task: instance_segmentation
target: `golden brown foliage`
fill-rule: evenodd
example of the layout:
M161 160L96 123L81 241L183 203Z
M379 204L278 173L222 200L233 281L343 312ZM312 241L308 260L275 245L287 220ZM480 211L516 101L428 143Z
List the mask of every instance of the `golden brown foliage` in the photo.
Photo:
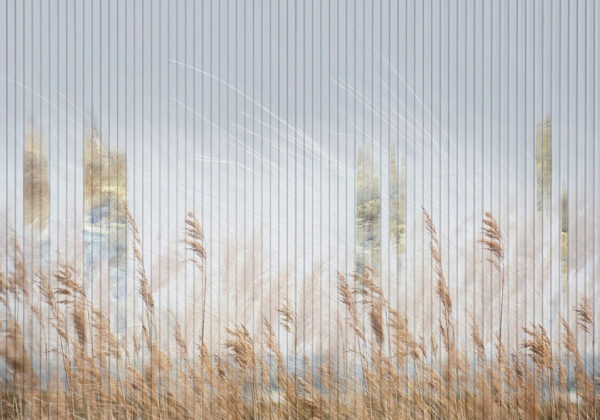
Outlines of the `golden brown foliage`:
M364 419L423 418L593 418L599 415L594 379L586 369L570 325L562 318L562 345L567 352L556 351L543 325L525 327L520 351L507 355L499 333L494 350L486 348L474 318L471 323L472 355L461 350L456 342L452 301L442 263L439 235L428 213L424 212L427 229L431 236L430 250L436 275L436 294L442 309L438 332L430 337L420 337L410 330L407 316L389 304L367 266L357 283L361 287L351 288L344 273L337 276L338 295L345 308L345 323L353 335L353 345L340 355L317 361L297 347L297 316L292 301L284 300L277 310L283 333L293 336L294 364L301 359L303 370L289 369L276 331L265 315L263 336L253 337L245 325L230 326L225 344L226 354L210 353L201 336L188 343L173 312L172 342L159 343L154 322L154 302L145 273L141 240L133 218L129 219L140 299L144 303L143 340L134 334L132 344L112 333L107 315L90 303L76 271L70 264L60 264L51 277L40 274L30 294L17 280L25 270L16 260L9 272L0 272L0 295L7 318L3 324L0 355L6 368L4 392L0 393L0 418L215 418L220 419L257 418L347 418ZM57 337L57 349L41 348L40 343L26 341L11 302L18 302L48 316L48 325L43 326L45 333ZM203 265L206 258L201 231L193 215L189 215L186 242ZM575 309L578 326L588 335L594 330L590 303L583 299ZM57 353L59 366L42 379L32 361L34 353L47 358ZM571 381L577 393L578 401L571 399L569 388ZM33 295L43 298L34 303L27 297ZM361 313L358 306L364 304L369 313ZM444 346L438 348L437 339L441 336ZM569 377L569 366L574 366L573 377ZM175 355L170 350L170 343L174 343Z

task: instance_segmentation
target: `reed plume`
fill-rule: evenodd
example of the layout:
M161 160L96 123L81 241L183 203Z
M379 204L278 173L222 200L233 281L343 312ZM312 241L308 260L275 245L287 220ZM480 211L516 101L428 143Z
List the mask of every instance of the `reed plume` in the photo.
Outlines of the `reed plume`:
M192 252L192 256L191 260L196 267L201 271L203 276L202 285L202 320L200 337L203 342L204 338L204 333L206 310L207 282L206 262L207 256L203 243L204 239L204 234L200 224L195 216L193 212L188 212L185 222L186 223L185 236L184 242Z
M486 251L488 251L491 255L488 260L500 273L501 277L500 288L500 310L499 331L498 335L501 342L502 338L502 327L503 319L505 279L504 270L504 249L502 232L494 216L490 212L486 212L483 219L482 238L478 241L483 244Z
M436 228L428 212L423 208L423 212L425 220L425 226L430 235L430 248L431 254L434 264L434 270L436 278L436 294L442 306L442 319L440 322L440 329L443 341L448 357L448 361L444 373L446 381L451 392L453 392L451 388L454 380L453 376L456 366L456 347L453 316L452 311L452 299L450 295L446 278L443 270L441 254L441 248Z

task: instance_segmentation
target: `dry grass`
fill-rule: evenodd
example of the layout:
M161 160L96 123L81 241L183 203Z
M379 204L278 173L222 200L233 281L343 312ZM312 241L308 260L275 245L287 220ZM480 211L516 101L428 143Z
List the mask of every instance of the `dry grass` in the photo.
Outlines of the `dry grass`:
M343 322L353 334L352 345L340 356L342 360L326 358L319 362L311 361L297 344L297 311L291 301L283 300L277 310L280 326L293 338L294 361L302 357L304 369L290 369L274 328L265 313L263 336L253 337L245 325L231 325L221 353L210 354L204 339L204 323L195 342L187 342L175 315L172 341L176 354L159 342L154 312L155 305L146 274L142 252L143 244L133 218L129 216L130 235L135 263L137 291L143 304L142 337L116 337L111 331L107 315L91 304L79 280L80 276L70 264L62 263L51 278L38 274L32 288L25 287L25 272L21 254L15 251L13 264L0 274L0 300L5 314L0 350L5 366L3 391L0 395L0 418L216 418L220 419L257 418L355 418L359 419L434 418L597 418L600 414L596 379L586 371L572 328L563 318L561 343L552 343L542 325L524 326L520 350L508 355L502 342L501 323L493 352L486 349L476 321L472 320L471 335L474 351L471 355L460 349L455 339L456 324L452 300L442 262L442 250L435 225L428 213L424 212L436 282L435 290L441 309L438 330L430 337L421 337L409 328L408 316L388 302L368 267L354 279L355 288L349 282L350 276L340 273L337 280L339 298L345 309ZM43 328L41 334L57 336L56 347L47 352L58 355L59 367L56 377L43 376L32 360L35 343L27 345L15 313L17 309L35 314ZM191 212L186 219L185 242L191 251L191 261L202 275L202 300L196 304L205 305L207 280L204 268L207 258L201 227ZM504 255L501 231L491 213L485 215L482 239L496 268L502 269ZM584 334L592 335L594 330L590 302L584 299L574 310L576 322ZM570 385L577 393L575 400L569 393ZM442 346L436 344L441 336Z

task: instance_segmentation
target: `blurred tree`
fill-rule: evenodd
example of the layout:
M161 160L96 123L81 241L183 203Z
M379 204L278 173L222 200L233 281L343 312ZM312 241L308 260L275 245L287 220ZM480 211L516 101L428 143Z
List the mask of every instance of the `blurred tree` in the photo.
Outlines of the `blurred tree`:
M400 162L400 168L398 168L395 146L392 146L390 154L390 164L389 173L390 179L389 186L390 208L389 218L391 246L394 248L396 257L396 266L399 278L402 271L402 266L405 253L406 239L406 162L403 156Z
M107 299L109 303L112 328L118 333L126 330L126 304L123 302L127 295L127 252L128 246L127 205L128 201L127 182L127 159L124 153L110 150L103 145L96 129L93 129L90 135L85 139L84 152L84 234L86 287L105 281L102 277L106 272L108 276L108 294Z
M359 276L363 274L365 267L370 267L375 275L379 273L381 246L381 205L379 180L373 167L370 151L359 148L358 155L357 169L356 192L356 272Z

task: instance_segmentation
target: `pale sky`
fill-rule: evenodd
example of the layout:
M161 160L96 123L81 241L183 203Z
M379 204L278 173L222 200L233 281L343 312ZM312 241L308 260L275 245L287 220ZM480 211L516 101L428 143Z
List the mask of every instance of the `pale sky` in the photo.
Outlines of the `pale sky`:
M164 254L166 240L175 242L183 232L185 212L193 209L203 224L213 256L227 239L257 237L269 262L266 271L275 271L294 260L301 275L322 259L330 270L351 270L354 244L355 157L359 147L369 148L377 162L382 189L383 266L390 251L387 239L388 156L392 143L408 163L408 244L407 257L412 260L422 255L421 205L429 209L442 234L442 244L458 265L464 248L474 241L484 208L495 212L510 234L529 231L526 222L535 212L535 125L551 115L553 140L553 220L537 228L555 240L560 183L569 185L571 213L582 212L583 220L598 224L600 94L598 90L600 6L594 1L328 1L149 1L3 0L0 4L0 114L0 221L5 227L21 226L22 144L25 130L31 121L48 145L52 196L50 238L55 244L70 240L66 220L77 220L82 210L82 139L94 120L107 143L128 153L130 206L146 240L149 257Z

